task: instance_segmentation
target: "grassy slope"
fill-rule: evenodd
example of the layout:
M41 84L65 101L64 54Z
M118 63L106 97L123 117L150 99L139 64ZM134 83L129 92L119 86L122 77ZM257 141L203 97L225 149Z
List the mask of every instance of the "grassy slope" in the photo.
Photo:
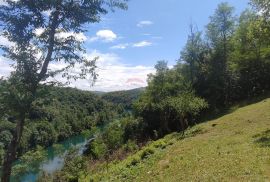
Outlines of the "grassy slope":
M266 99L258 103L237 109L237 110L220 118L195 126L187 131L184 138L179 134L171 134L160 140L154 142L123 161L112 163L108 166L108 172L104 165L98 166L86 176L82 177L81 181L88 181L92 179L95 181L167 181L171 182L176 181L270 181L270 99Z

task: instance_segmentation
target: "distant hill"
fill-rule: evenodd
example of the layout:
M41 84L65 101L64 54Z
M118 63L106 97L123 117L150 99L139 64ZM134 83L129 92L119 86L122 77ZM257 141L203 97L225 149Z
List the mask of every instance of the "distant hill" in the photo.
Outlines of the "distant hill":
M91 93L101 96L107 93L108 92L98 91L90 91Z
M146 89L142 87L143 88L138 88L130 90L122 91L111 92L102 94L101 97L108 102L119 105L120 104L126 109L130 109L132 108L132 104L137 98L138 100L139 95Z

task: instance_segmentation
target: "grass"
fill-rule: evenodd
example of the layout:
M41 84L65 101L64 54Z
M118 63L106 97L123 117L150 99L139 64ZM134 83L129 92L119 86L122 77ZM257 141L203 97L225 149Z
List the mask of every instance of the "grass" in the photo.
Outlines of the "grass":
M87 175L81 176L80 181L139 181L166 181L170 182L187 181L264 181L270 181L270 99L266 99L260 102L237 109L233 112L217 119L200 124L186 131L184 136L175 132L157 141L151 143L126 159L122 161L117 161L110 163L106 168L104 164L90 170Z

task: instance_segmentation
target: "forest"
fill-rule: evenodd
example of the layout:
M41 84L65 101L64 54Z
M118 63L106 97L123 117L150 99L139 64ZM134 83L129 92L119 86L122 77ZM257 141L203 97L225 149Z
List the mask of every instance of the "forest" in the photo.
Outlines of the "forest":
M127 10L128 1L97 1L97 4L85 3L77 6L75 1L58 3L43 1L36 2L28 1L9 2L10 6L0 7L0 22L3 22L5 35L10 40L15 42L17 46L10 48L2 46L8 58L14 59L17 63L16 69L8 79L0 78L0 158L2 181L7 182L11 176L18 175L20 171L30 170L12 166L16 160L22 160L29 156L33 160L38 160L37 152L44 152L44 148L51 146L67 139L72 136L88 133L88 138L94 138L88 142L82 156L71 150L65 157L65 163L62 169L50 174L41 171L38 181L82 181L87 175L91 175L92 168L105 170L116 161L121 161L127 158L152 142L161 139L163 142L153 143L154 147L166 148L166 135L173 133L179 133L181 137L192 135L189 130L198 124L222 114L238 103L258 98L269 98L270 88L270 7L268 0L250 0L250 7L237 16L232 6L225 2L218 5L213 15L209 17L209 22L203 30L198 30L196 24L190 24L187 41L179 56L175 65L170 69L166 60L157 61L155 68L155 74L149 74L147 79L148 87L131 90L96 94L98 93L66 87L61 87L56 83L44 82L51 76L60 73L68 79L84 79L86 74L90 74L93 80L97 79L94 70L94 60L87 60L79 55L73 55L78 51L82 50L81 43L75 40L72 36L67 40L63 40L50 36L55 34L57 25L63 29L80 32L84 23L98 22L100 14L106 14L109 8ZM48 72L47 67L50 61L64 59L71 66L54 72ZM82 63L86 66L78 76L71 75L66 71L77 62ZM153 153L153 149L144 149L139 158L131 159L130 165L135 166L140 159L144 160ZM49 28L39 37L28 32L35 28L47 24ZM37 10L41 9L45 10L55 8L49 20L44 20ZM34 55L36 47L40 50L47 50L47 56L37 59ZM70 7L78 7L74 13L70 13ZM16 13L21 13L21 19L16 17ZM17 27L23 27L24 31L19 31ZM87 14L83 14L89 10L94 10ZM50 51L50 46L55 48ZM36 18L30 18L34 14Z

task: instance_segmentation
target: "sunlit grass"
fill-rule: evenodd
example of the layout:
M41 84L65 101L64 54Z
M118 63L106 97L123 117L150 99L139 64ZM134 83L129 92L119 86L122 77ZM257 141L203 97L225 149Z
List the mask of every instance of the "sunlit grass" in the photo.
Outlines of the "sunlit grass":
M89 171L86 176L82 176L81 181L170 181L168 182L177 181L266 181L270 180L270 99L266 99L258 103L240 108L230 114L224 116L215 120L200 124L188 130L185 135L174 133L167 136L146 146L136 153L123 161L110 163L107 167L101 165L95 169Z

